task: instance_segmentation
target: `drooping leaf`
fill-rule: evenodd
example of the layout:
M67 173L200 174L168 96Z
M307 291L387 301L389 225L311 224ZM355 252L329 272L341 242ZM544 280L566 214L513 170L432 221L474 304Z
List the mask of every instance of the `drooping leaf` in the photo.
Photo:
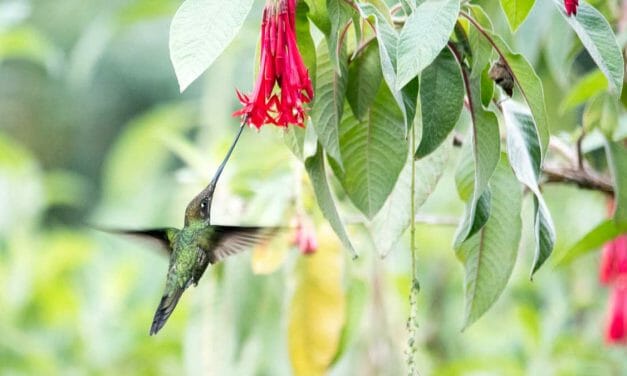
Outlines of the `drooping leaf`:
M589 100L591 98L608 89L608 80L600 70L594 70L594 71L586 75L573 86L560 105L560 111L564 112L573 109Z
M417 211L433 192L444 170L450 151L450 146L447 142L442 144L435 150L427 156L417 161L410 157L402 171L394 188L383 207L371 222L370 227L372 236L378 251L383 257L387 256L411 223L411 214L409 202L411 194L411 163L416 163L414 204Z
M311 112L311 118L320 142L329 156L343 169L343 164L339 148L339 125L342 118L344 107L344 101L348 76L346 59L342 58L342 62L341 69L345 72L341 75L336 72L330 59L326 44L323 40L317 47L317 74L314 103Z
M457 252L457 256L464 265L465 269L465 322L464 327L468 327L486 312L494 303L502 293L509 279L515 263L521 234L521 222L520 215L522 199L522 192L519 185L508 164L503 154L490 183L491 199L491 215L484 227L471 237L463 242Z
M505 14L511 31L515 32L518 28L524 21L527 17L532 8L535 3L535 0L500 0L501 6Z
M231 42L240 29L253 4L253 0L233 0L225 2L219 2L211 0L186 0L181 4L174 17L170 29L170 57L182 92L207 69Z
M627 231L627 146L625 146L624 142L614 142L610 140L606 140L606 154L609 166L612 176L615 194L614 199L616 206L614 216L614 220L619 229L623 231Z
M363 52L352 61L349 68L349 78L347 92L347 99L353 113L360 121L365 118L381 84L382 77L377 44L373 42L363 50Z
M323 227L319 233L319 246L316 252L305 257L300 257L297 266L297 280L295 290L289 309L288 336L288 343L291 366L295 375L324 375L332 362L339 347L341 334L345 319L346 301L342 286L342 256L340 250L341 246L331 234L330 230L325 231Z
M543 160L547 150L550 136L549 127L542 82L529 62L520 54L513 53L500 36L491 33L491 35L498 53L502 56L508 68L513 75L516 86L520 91L531 111L538 136L540 140L540 148L542 159Z
M584 46L601 71L604 73L608 80L611 89L616 95L620 95L623 86L624 66L624 61L622 53L611 27L603 15L584 0L581 1L578 7L576 16L567 16L563 10L563 2L560 0L553 0L554 4L578 36Z
M431 64L446 45L453 30L460 8L460 0L427 0L420 5L407 19L399 35L397 52L397 80L394 90L399 91L412 80L425 68Z
M392 190L407 158L407 143L405 139L405 128L402 115L386 85L381 85L367 117L364 121L359 121L347 107L340 129L340 145L342 158L345 163L345 172L335 171L344 189L355 206L369 218L373 217L381 208Z
M507 129L507 148L509 161L519 181L525 185L534 195L534 233L536 242L534 262L532 270L532 275L538 270L550 255L555 243L555 231L552 219L539 187L542 159L540 147L540 140L531 114L521 105L511 100L503 104L503 112Z
M352 245L344 227L344 225L338 213L330 190L328 185L322 148L318 145L316 154L306 159L305 166L312 183L317 201L324 217L328 220L330 225L340 239L345 248L348 249L356 258L357 254Z
M474 27L469 27L468 32L468 38L472 53L471 76L476 77L482 73L491 60L492 54L492 47L486 38ZM493 26L489 17L481 7L477 5L470 5L469 8L471 11L475 20L481 25L484 30L489 31L493 31Z
M397 47L399 36L390 23L389 17L381 13L380 9L371 4L365 3L358 3L362 18L373 17L377 31L376 36L378 43L381 68L384 79L387 84L403 114L404 122L407 130L412 126L416 111L416 107L418 92L418 78L416 77L406 85L400 91L396 90L397 84Z
M292 152L298 159L303 160L304 156L304 145L306 130L300 127L292 126L286 129L283 135L286 144Z
M466 210L455 237L454 245L457 249L462 242L470 237L485 224L489 216L490 205L489 192L484 195L490 179L498 163L500 154L500 140L498 122L495 114L484 109L481 102L481 76L471 79L468 97L469 99L472 123L470 138L472 149L472 156L473 166L465 167L463 171L474 176L472 194L469 198L464 198L458 183L458 189L462 198L466 200Z
M308 7L306 2L298 1L295 18L296 23L295 28L298 49L308 70L309 76L315 88L316 72L317 67L316 60L317 56L316 51L316 47L310 32L310 24L307 15L310 9Z
M328 15L327 4L327 0L303 0L308 6L309 10L308 12L308 16L316 26L323 34L328 35L331 30L331 23Z
M464 94L464 86L459 65L453 55L448 49L444 49L432 64L421 73L420 84L420 94L423 130L421 141L415 153L415 158L423 158L435 150L448 136L455 126L463 108Z
M606 243L621 234L621 232L614 221L609 219L602 222L590 231L564 252L558 262L558 265L567 265L579 257L598 249Z

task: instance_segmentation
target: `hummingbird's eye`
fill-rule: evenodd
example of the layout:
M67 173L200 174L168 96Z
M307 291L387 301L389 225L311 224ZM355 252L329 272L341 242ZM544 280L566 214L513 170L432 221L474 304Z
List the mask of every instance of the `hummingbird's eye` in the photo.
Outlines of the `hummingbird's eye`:
M205 199L206 200L202 200L200 204L200 212L201 216L205 217L208 206L207 200Z

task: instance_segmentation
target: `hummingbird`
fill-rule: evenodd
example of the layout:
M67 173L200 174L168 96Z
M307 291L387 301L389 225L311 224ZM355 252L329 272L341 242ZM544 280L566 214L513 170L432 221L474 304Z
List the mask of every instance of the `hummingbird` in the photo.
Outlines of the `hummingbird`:
M211 225L210 220L210 212L214 191L219 177L243 129L243 124L226 156L209 185L191 200L185 211L183 228L162 228L139 230L108 230L104 231L147 239L160 246L169 258L169 263L164 292L154 316L150 330L150 335L155 335L161 330L171 315L185 290L192 285L196 286L203 275L209 264L215 264L230 256L241 252L254 245L269 239L277 228L273 227L250 227Z

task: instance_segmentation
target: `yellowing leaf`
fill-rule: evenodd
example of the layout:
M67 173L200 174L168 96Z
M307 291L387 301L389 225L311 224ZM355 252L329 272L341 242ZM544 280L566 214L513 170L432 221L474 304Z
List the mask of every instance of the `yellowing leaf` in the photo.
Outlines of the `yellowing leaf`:
M328 226L324 226L319 233L319 248L314 254L300 257L297 267L297 284L290 308L288 330L288 340L290 359L295 376L302 375L311 376L324 374L331 364L338 349L342 330L345 320L345 297L342 285L342 262L341 245Z
M286 260L288 254L290 241L290 233L286 233L275 237L271 240L255 247L252 252L252 270L254 274L271 274L280 268Z

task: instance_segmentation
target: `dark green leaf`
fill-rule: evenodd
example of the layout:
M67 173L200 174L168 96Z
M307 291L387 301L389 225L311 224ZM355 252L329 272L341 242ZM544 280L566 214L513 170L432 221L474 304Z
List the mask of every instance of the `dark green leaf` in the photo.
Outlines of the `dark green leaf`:
M382 81L382 77L377 44L373 42L367 47L363 51L356 59L351 62L348 75L349 75L347 93L347 99L355 116L361 121L365 118L370 107L375 98Z
M340 147L345 169L343 173L336 173L349 197L356 207L369 218L373 217L382 207L393 188L407 158L408 151L402 114L396 105L392 96L386 85L381 85L367 117L364 121L358 121L347 107L340 129Z
M341 49L344 44L343 38L346 36L342 34L349 22L350 22L355 11L345 0L326 0L326 5L331 26L330 33L327 37L328 46L330 59L336 71L340 75L346 74L343 66Z
M454 128L463 108L464 94L464 85L459 66L454 56L448 49L444 49L432 64L421 73L420 84L420 96L423 128L421 141L415 153L415 158L422 158L434 151L447 137Z

